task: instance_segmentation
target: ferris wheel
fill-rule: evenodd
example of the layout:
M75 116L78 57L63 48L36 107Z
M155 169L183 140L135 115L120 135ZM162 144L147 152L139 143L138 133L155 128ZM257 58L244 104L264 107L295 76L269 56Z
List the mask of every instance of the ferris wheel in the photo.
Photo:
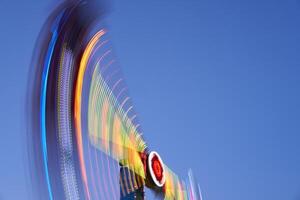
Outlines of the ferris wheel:
M66 1L56 8L48 18L40 34L32 63L30 87L29 107L28 111L30 115L29 138L30 155L32 168L31 175L34 185L34 194L37 199L76 199L99 200L106 199L110 200L129 199L145 199L145 188L151 190L157 198L169 200L177 199L202 200L200 188L189 171L188 178L184 180L179 178L163 161L159 153L150 149L143 136L142 128L135 111L120 67L115 58L110 41L108 30L102 19L105 14L105 6L95 0L82 0L80 1Z

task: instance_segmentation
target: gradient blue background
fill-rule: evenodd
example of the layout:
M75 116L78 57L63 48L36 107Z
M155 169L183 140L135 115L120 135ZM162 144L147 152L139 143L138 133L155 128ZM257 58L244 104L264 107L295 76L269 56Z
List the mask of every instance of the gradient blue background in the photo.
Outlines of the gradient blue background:
M114 0L112 6L112 12L107 19L116 53L121 64L130 89L131 95L143 125L145 136L151 148L159 152L166 163L180 176L186 177L188 168L192 168L202 188L205 200L300 200L300 194L300 48L300 1L296 0L273 1L261 0L242 1L200 0L155 0L151 1L139 0ZM0 146L0 199L29 199L27 189L26 160L24 112L25 108L26 86L32 53L37 35L45 19L55 2L51 1L18 1L2 0L0 6L1 31L0 36L1 73L0 78L1 89L0 108L1 133Z

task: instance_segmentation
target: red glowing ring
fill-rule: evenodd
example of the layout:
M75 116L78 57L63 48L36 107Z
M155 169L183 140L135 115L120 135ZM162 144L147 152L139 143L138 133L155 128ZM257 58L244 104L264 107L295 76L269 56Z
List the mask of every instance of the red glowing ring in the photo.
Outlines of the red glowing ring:
M158 187L162 187L164 185L165 181L165 172L164 165L158 153L154 151L151 151L148 157L148 166L150 173L151 177L153 181Z

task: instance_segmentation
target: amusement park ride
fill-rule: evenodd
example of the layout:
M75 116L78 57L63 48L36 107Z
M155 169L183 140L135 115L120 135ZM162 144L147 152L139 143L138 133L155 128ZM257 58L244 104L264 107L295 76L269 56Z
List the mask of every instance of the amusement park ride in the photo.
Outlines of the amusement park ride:
M150 151L142 135L142 130L131 102L121 71L113 53L109 40L108 31L103 20L105 13L104 5L95 0L79 0L77 1L65 1L54 10L46 22L39 36L33 58L30 85L29 109L30 117L29 129L30 139L29 143L31 163L32 179L34 183L34 194L37 199L92 199L145 199L145 187L153 191L156 197L169 200L180 199L201 200L201 194L200 189L190 173L188 180L183 181L165 165L160 155L154 151Z

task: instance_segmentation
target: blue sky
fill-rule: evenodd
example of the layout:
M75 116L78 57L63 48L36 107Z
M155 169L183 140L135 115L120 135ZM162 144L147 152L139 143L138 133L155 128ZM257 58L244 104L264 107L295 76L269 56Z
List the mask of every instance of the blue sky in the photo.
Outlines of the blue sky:
M130 89L130 93L143 126L145 137L151 149L158 151L165 162L180 176L187 177L187 172L190 167L201 184L205 200L283 200L300 200L300 122L300 55L300 1L295 0L275 1L260 0L256 1L186 0L182 1L176 0L153 1L135 0L127 1L115 0L112 4L112 12L106 19L110 28L113 45ZM13 1L3 0L0 7L1 30L0 35L1 74L0 81L2 88L0 103L1 136L0 145L0 199L28 199L25 154L25 136L24 111L26 92L26 85L32 52L37 35L54 1Z

